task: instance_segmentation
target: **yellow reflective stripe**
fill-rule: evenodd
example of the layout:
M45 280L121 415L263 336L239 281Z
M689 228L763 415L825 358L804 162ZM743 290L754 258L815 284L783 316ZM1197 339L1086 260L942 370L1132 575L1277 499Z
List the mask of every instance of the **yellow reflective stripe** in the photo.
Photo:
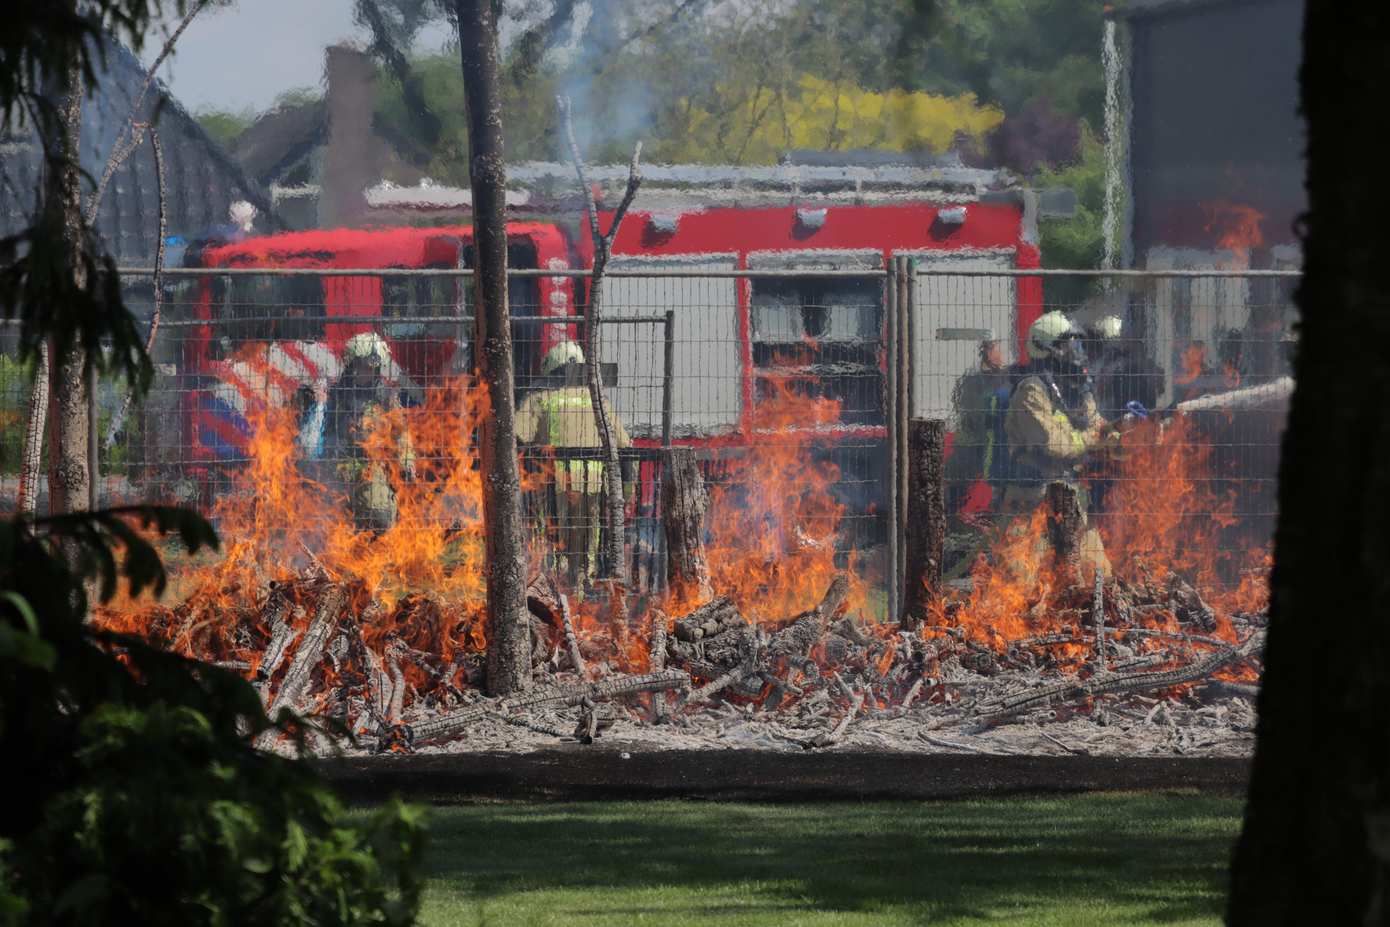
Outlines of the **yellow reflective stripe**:
M1068 431L1073 448L1079 452L1084 452L1086 448L1086 444L1084 435L1071 426L1070 420L1064 412L1060 411L1053 412L1054 419L1064 426Z
M590 399L585 396L559 395L550 395L542 398L540 404L548 423L548 443L554 446L560 445L562 440L561 428L563 420L558 413L568 413L576 411L590 411Z

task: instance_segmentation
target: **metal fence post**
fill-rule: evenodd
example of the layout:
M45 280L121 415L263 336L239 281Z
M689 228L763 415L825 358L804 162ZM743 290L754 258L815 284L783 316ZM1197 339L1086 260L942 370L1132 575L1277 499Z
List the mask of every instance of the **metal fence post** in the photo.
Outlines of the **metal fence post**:
M662 396L662 447L671 447L673 422L674 351L675 345L675 310L668 308L665 312L663 328L664 348Z
M899 362L898 261L894 258L888 262L885 291L886 313L886 335L887 387L885 399L885 416L888 462L889 503L887 591L888 621L895 621L901 612L900 594L902 587L899 568L900 550L901 500L899 496L900 479L898 393Z

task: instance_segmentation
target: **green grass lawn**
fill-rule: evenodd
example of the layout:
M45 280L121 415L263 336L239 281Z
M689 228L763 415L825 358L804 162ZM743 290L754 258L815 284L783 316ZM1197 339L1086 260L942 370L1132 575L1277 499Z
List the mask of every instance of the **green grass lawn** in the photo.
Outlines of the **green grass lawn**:
M1217 924L1222 907L1228 855L1239 826L1241 800L1184 794L1152 793L929 803L764 805L681 802L486 805L432 808L424 925L761 925L768 924L857 925L1014 923L1032 925L1143 924Z

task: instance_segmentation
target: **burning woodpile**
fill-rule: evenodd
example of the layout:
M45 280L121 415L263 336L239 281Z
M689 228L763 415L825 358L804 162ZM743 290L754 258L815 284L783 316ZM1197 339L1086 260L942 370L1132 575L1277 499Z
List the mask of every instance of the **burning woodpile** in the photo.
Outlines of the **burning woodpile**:
M355 529L332 494L304 479L294 459L292 429L269 416L260 424L253 463L216 516L230 542L224 560L185 569L176 605L113 608L98 620L146 635L173 650L233 667L255 683L272 714L284 709L338 722L356 736L354 749L406 751L534 746L561 739L682 747L709 745L798 750L850 745L936 751L1014 752L1241 752L1249 746L1263 632L1263 552L1224 544L1230 514L1192 469L1201 465L1199 443L1182 441L1181 424L1133 435L1106 514L1098 518L1112 567L1087 570L1076 559L1065 486L1049 494L1049 507L992 537L968 579L934 583L928 609L901 623L874 612L865 553L835 551L841 510L828 489L834 469L806 464L815 433L788 429L786 422L833 421L837 409L826 399L772 403L762 427L792 436L745 463L737 487L704 487L690 458L673 454L665 488L671 589L659 595L603 587L574 601L537 563L528 591L533 686L506 699L486 699L477 473L455 448L472 406L455 390L399 414L374 440L395 487L400 519L381 533ZM392 471L393 430L408 429L418 449L415 474Z

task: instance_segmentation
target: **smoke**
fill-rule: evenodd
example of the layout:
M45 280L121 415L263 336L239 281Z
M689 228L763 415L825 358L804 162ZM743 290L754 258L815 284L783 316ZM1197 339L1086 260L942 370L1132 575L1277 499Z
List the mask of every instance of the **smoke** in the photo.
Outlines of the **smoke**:
M624 160L635 141L650 135L655 123L657 101L648 84L612 75L610 67L618 57L626 55L640 33L649 26L611 0L588 0L574 5L568 43L552 49L549 62L559 74L559 91L571 99L576 137L585 156L598 160ZM563 141L557 135L554 156L561 161L567 159ZM693 4L681 3L677 7L688 7Z

